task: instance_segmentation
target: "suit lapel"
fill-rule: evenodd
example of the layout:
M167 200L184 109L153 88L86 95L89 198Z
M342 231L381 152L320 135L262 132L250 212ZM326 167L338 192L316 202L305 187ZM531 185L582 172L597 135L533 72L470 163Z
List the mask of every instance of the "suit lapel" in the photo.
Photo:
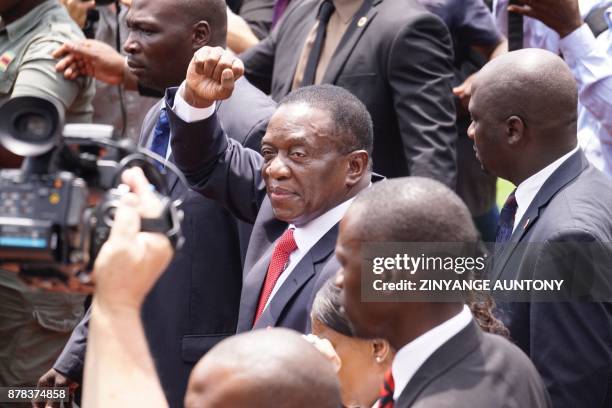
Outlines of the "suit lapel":
M243 285L239 311L239 315L237 329L238 332L248 331L252 328L261 290L266 276L273 249L273 245L269 245L267 250L253 266L248 272L244 280Z
M573 180L588 166L588 161L580 149L565 161L544 183L518 224L506 246L500 256L500 260L495 260L495 270L494 279L499 279L506 264L520 242L525 235L535 224L538 219L540 214L545 208L554 196L569 183Z
M263 328L269 326L276 326L282 313L291 300L298 292L316 273L316 265L327 259L334 249L338 232L338 224L335 224L310 250L299 262L277 291L254 328Z
M159 117L160 111L162 104L166 102L164 99L160 99L149 111L149 112L143 121L139 138L138 146L149 148L152 141L151 136Z
M395 405L399 408L408 407L412 406L423 390L431 383L446 372L461 360L478 348L483 339L483 335L480 329L473 320L465 328L446 342L427 359L410 380L402 392Z
M383 0L364 0L364 3L355 15L351 23L344 34L331 59L322 80L323 84L331 84L335 83L339 75L342 71L348 59L357 43L377 13L375 6Z

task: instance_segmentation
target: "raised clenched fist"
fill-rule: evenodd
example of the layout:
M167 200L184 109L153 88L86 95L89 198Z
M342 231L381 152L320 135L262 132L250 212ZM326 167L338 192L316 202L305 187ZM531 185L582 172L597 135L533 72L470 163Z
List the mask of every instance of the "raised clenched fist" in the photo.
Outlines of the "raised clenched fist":
M212 105L215 101L222 100L229 98L233 91L235 82L244 74L244 67L242 61L235 56L232 52L219 47L211 47L205 46L196 52L188 67L185 90L183 96L186 102L192 106L200 108L204 108Z

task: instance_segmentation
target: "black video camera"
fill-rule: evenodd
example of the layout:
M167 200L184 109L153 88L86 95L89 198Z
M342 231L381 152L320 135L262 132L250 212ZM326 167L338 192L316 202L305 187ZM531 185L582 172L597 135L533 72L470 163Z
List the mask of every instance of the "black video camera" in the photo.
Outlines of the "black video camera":
M138 148L131 140L114 140L112 126L80 124L62 126L63 119L54 104L46 100L32 97L18 97L8 100L0 109L0 144L13 153L25 157L21 169L0 169L0 268L15 271L29 285L50 290L89 293L93 291L90 275L96 256L109 235L118 201L125 191L119 187L121 171L134 166L140 166L162 200L164 209L158 218L142 220L142 230L166 234L175 249L180 249L184 240L179 226L182 219L181 200L171 201L168 197L168 191L164 176L154 163L164 159L151 152ZM184 176L170 163L166 167L175 172L184 183Z

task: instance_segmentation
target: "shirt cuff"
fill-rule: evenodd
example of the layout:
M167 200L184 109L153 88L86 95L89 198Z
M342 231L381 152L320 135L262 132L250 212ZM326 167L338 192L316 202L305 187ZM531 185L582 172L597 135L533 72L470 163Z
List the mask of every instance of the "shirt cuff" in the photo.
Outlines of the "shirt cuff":
M595 37L587 24L583 24L582 26L560 40L560 49L566 62L571 66L574 66L577 61L588 56L597 46Z
M176 93L172 109L179 118L188 123L204 120L212 116L215 111L216 103L213 103L210 107L204 108L196 108L188 104L184 99L182 95L185 87L185 81L180 86Z

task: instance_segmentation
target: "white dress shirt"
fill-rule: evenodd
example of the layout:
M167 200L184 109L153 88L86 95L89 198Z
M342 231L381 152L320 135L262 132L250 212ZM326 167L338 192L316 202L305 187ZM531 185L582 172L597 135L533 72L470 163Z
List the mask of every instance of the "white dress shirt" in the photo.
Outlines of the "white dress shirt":
M392 363L392 373L395 386L393 399L397 401L401 394L417 371L433 353L454 336L466 327L473 319L471 312L468 306L464 305L462 311L455 316L441 324L418 337L400 349L397 353Z
M513 231L515 230L531 203L546 181L570 156L578 151L580 147L577 147L531 176L518 185L515 192L515 196L517 204L517 209L514 222Z
M355 196L335 207L304 225L299 228L292 224L287 228L294 228L294 238L297 245L297 249L291 253L288 264L284 271L280 275L266 304L266 308L276 293L300 261L323 236L335 225L341 220L355 198Z
M596 39L589 27L585 24L564 38L560 40L560 49L578 84L579 97L578 116L578 140L591 164L612 178L612 6L606 10L605 15L609 29L600 34Z

